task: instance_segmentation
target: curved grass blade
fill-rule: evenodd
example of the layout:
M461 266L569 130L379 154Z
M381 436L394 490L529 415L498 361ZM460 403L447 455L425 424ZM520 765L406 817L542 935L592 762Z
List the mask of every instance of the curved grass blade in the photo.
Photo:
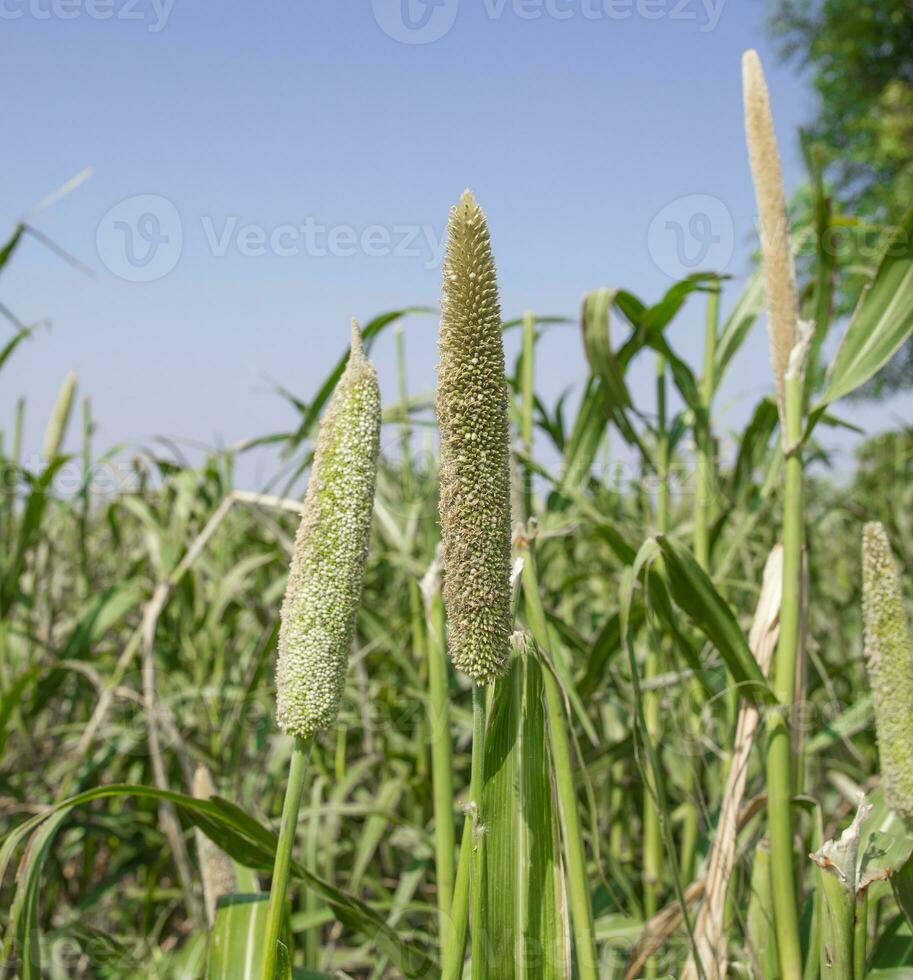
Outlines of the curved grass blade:
M664 560L665 574L673 600L687 614L694 624L716 647L737 684L751 688L743 692L750 696L759 696L768 701L775 701L774 695L750 650L744 634L730 608L717 591L711 580L698 564L690 553L678 548L665 535L659 535L654 539Z
M826 405L856 390L880 370L913 332L913 208L911 208L894 231L888 242L880 265L870 286L865 291L829 370L826 390L816 409L816 416Z
M50 810L26 821L9 834L0 849L0 883L18 846L28 837L28 844L17 874L17 885L5 948L11 950L13 942L21 961L21 980L41 980L40 930L37 923L42 871L55 835L73 808L97 799L131 797L170 802L232 858L242 864L267 872L273 867L277 836L233 804L218 798L203 800L182 794L144 786L120 784L93 789L63 801ZM361 934L374 943L407 978L423 978L437 975L437 965L424 952L400 939L378 914L363 902L342 892L293 862L291 871L328 904L342 925Z

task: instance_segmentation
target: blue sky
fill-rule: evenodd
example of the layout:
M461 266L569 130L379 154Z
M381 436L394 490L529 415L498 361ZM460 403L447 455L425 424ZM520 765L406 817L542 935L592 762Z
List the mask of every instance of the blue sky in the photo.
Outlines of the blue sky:
M802 180L796 132L814 107L809 85L778 61L764 30L765 5L753 0L438 0L435 5L400 0L192 3L187 0L0 0L5 143L0 228L8 229L43 196L87 166L92 179L36 218L35 225L96 271L90 279L29 240L0 278L0 299L27 322L49 317L54 326L24 347L2 374L0 409L4 428L19 394L28 396L28 444L34 452L65 371L75 368L98 421L97 446L164 435L210 446L290 428L296 420L274 384L308 398L345 346L350 316L365 320L387 309L438 302L439 254L449 207L469 185L488 212L506 317L525 311L576 316L583 292L602 286L623 286L653 301L699 256L734 277L723 306L732 304L746 273L755 213L742 131L739 58L745 47L757 47L767 70L789 189ZM737 423L768 385L765 341L759 329L734 367L720 403L720 424ZM549 397L584 379L584 363L576 329L555 328L541 350L538 385ZM434 386L436 320L414 316L405 324L410 388L422 392ZM700 349L703 310L695 303L674 327L673 343L694 358ZM396 390L392 336L374 349L388 401ZM653 380L646 362L634 372L634 390L648 404ZM240 482L256 486L267 471L249 464ZM873 424L884 424L884 406L861 413Z

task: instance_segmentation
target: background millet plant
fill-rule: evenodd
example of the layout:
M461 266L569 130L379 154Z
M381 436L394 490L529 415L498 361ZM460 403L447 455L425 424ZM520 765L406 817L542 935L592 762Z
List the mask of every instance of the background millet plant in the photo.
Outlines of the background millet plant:
M417 310L393 311L367 323L285 438L287 468L265 494L235 489L232 464L242 449L217 452L198 467L149 451L131 460L134 492L98 497L91 406L68 377L49 421L41 467L22 464L23 404L2 438L0 520L0 895L5 973L23 977L379 977L896 976L913 969L907 703L913 660L908 623L913 575L913 433L905 427L862 444L857 471L842 481L828 475L822 427L847 424L838 401L872 379L913 330L913 215L896 216L884 258L866 271L871 285L849 324L833 317L833 265L819 249L841 214L815 207L812 227L790 228L761 64L745 56L746 126L760 217L762 268L737 299L714 270L687 278L650 304L622 289L597 289L585 296L580 325L532 313L502 321L487 221L469 193L453 208L444 277L437 404L441 455L410 453L434 423L432 397L412 395L404 373L382 402L365 351L387 327L430 328ZM761 399L725 458L713 401L739 347L758 324L765 299L772 351L771 396ZM545 330L581 330L587 379L579 405L545 403L536 392L537 344ZM707 305L706 349L699 377L675 350L673 325L686 302ZM632 364L644 357L656 364L658 414L637 406L627 383ZM794 279L792 249L816 249L808 282ZM79 468L82 484L74 495L53 491L61 467ZM380 426L398 429L400 453L378 453ZM32 332L19 326L0 352L0 368ZM284 479L311 471L304 504ZM82 418L81 453L64 455L77 416ZM700 492L677 493L676 479L698 473ZM619 482L615 466L634 458L637 479ZM0 275L19 244L20 229L0 253Z

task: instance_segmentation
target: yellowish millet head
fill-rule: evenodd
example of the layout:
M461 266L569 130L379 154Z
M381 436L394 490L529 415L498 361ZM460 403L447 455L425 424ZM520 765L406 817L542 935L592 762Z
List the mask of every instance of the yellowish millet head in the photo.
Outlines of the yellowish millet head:
M196 827L194 834L196 839L207 919L210 925L214 924L219 898L237 892L237 884L234 866L231 860L219 847ZM192 793L195 798L205 800L217 795L210 771L205 765L200 764L194 772L192 788Z
M511 534L508 403L497 281L486 218L468 189L451 212L443 276L442 318L440 327L437 411L441 439L440 506L443 552L443 597L449 625L449 647L454 666L482 685L504 674L508 665L511 629L510 588L510 558Z
M380 394L375 369L365 357L358 326L353 321L351 354L321 423L282 610L278 647L277 682L277 720L281 730L304 739L335 724L341 700L365 569L373 507L381 415Z
M753 49L744 53L742 61L745 125L748 149L758 211L771 357L777 388L781 419L784 415L786 375L789 367L791 353L798 339L798 305L794 265L789 236L789 228L781 168L767 86L759 57Z
M77 385L77 375L71 371L66 376L59 391L56 402L43 437L42 448L42 454L46 465L50 463L59 453L65 437L71 414Z
M913 688L913 641L903 607L901 582L885 530L880 523L867 523L863 533L863 599L864 651L873 695L882 779L888 805L907 820L913 820Z

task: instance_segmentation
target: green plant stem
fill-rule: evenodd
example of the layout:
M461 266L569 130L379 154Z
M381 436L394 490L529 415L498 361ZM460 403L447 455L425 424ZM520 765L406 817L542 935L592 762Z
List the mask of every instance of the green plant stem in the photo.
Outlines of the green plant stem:
M440 593L435 593L430 599L428 606L428 631L427 651L428 673L428 718L431 743L437 897L441 950L447 949L450 940L451 914L455 881L455 836L454 831L452 753L450 736L444 613Z
M709 572L710 564L709 531L714 484L712 438L710 422L715 381L714 374L714 364L718 327L719 299L719 288L717 284L708 296L704 357L704 368L700 391L702 412L695 422L696 466L694 490L694 526L693 539L695 559L704 570Z
M467 814L464 824L451 909L450 925L443 948L442 965L442 980L458 980L462 976L468 927L469 909L469 901L473 839L473 823L471 815Z
M396 354L399 402L402 413L401 434L402 470L403 491L406 501L411 501L413 494L413 475L411 449L411 430L408 403L408 387L405 363L404 334L401 324L397 324L395 328Z
M312 739L295 738L282 814L271 888L266 928L262 980L273 980L277 963L277 944L280 936L292 855L301 801L303 794L308 761L312 746Z
M715 481L711 424L713 398L715 386L714 365L719 323L719 282L713 284L708 296L705 330L704 361L700 392L700 410L696 414L694 432L696 451L696 460L694 486L693 543L695 559L704 571L710 574L710 528L714 498ZM686 806L681 848L682 884L687 885L692 877L699 830L698 808L693 799L688 798ZM700 710L690 713L691 745L699 745ZM689 796L693 796L698 776L693 765L689 765L686 777L686 790ZM729 688L727 699L732 717L732 729L735 729L735 713L739 693L733 688ZM691 696L698 707L702 700L700 685L695 680L690 685Z
M551 665L546 661L542 672L545 695L549 740L565 854L566 881L576 955L578 980L598 980L598 964L591 904L587 880L585 852L573 773L574 769L570 740L566 723L564 699ZM546 617L540 596L533 541L529 541L523 559L522 577L527 621L534 639L549 661L551 656Z
M566 724L564 703L555 674L546 666L543 676L549 731L549 737L561 825L565 843L568 896L575 942L577 974L581 980L598 980L596 948L592 912L586 873L586 864L576 791L574 783L572 755Z
M758 975L766 980L778 980L779 976L775 936L772 927L773 914L771 888L772 884L769 843L763 839L756 847L752 869L750 888L750 896L746 926L746 937Z
M644 843L643 870L644 914L645 921L652 918L658 910L659 887L662 862L662 835L656 801L656 791L650 772L645 779L643 823ZM644 714L649 736L654 743L660 739L660 699L657 690L648 690L644 696ZM657 651L651 650L647 658L644 675L648 679L658 676L659 671L659 657ZM646 966L648 974L652 975L654 967L652 959Z
M470 794L473 824L473 844L471 868L471 947L473 980L487 980L486 925L486 860L484 824L481 810L484 784L484 760L486 727L485 692L483 687L474 683L472 689L473 740L472 751Z
M855 896L855 918L853 946L854 980L864 980L866 973L869 895L869 889L865 888Z
M91 403L89 398L83 398L83 433L82 452L83 484L80 495L81 503L79 514L79 542L80 564L85 594L90 595L92 590L89 564L88 547L88 531L91 500L91 467L92 463L91 446L91 438L93 429L91 413Z
M321 824L321 809L324 781L320 778L316 778L312 787L310 799L310 816L307 824L305 842L305 851L308 868L312 869L318 866L319 847ZM301 944L304 956L304 965L306 969L316 970L318 965L319 927L313 927L304 931ZM317 895L310 889L305 889L303 906L307 913L316 913L318 909Z
M657 795L651 772L645 774L645 789L643 803L643 910L645 919L650 919L657 912L659 904L659 888L662 863L662 834L656 800ZM666 364L663 356L656 356L657 454L659 483L657 497L657 531L667 534L669 527L669 451L667 425ZM660 693L650 688L644 694L644 715L649 735L654 744L660 739ZM660 672L659 651L650 649L645 666L645 680L653 680ZM645 966L647 976L655 976L655 962L652 958Z
M658 490L657 495L657 526L661 533L668 531L669 520L669 444L667 428L667 391L665 358L661 355L656 355L657 445Z
M823 896L823 917L821 933L820 963L822 980L854 980L854 922L855 900L852 892L836 874L829 870L821 870L818 877Z
M522 448L528 458L532 458L533 440L534 383L535 331L535 315L529 311L523 315L522 368L520 381L521 393L521 419L520 432ZM524 499L525 515L527 519L532 515L532 472L530 467L526 465L524 475Z
M780 614L780 632L773 670L773 688L780 705L768 715L768 744L767 748L768 830L771 846L772 886L779 963L784 980L801 977L802 969L793 852L791 801L793 795L791 738L788 718L793 706L800 624L800 585L803 526L803 474L801 452L802 425L801 382L795 372L786 379L785 415L786 420L783 533L783 591Z

